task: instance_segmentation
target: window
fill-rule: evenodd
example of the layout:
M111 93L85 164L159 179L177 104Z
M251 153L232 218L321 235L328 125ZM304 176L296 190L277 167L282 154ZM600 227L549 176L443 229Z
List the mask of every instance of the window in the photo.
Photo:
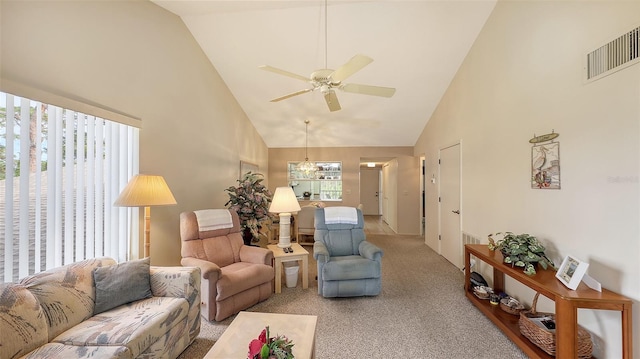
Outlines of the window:
M138 128L5 93L0 93L0 214L0 276L6 282L14 281L37 272L88 258L108 256L120 261L129 259L130 248L137 248L137 240L131 241L131 233L137 233L138 222L137 211L112 206L113 202L130 177L138 171Z
M299 200L342 201L342 167L341 162L315 162L317 169L315 173L308 174L297 169L298 162L288 162L288 171L289 185L293 188L295 193Z

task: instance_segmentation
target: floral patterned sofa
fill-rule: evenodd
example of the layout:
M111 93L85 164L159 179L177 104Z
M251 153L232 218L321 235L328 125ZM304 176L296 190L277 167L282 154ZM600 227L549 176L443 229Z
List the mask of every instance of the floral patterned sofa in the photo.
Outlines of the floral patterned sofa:
M195 338L200 330L200 269L192 267L149 267L148 259L118 263L110 258L96 258L82 261L45 271L23 279L18 283L5 283L0 286L0 358L176 358ZM143 296L140 300L132 295Z

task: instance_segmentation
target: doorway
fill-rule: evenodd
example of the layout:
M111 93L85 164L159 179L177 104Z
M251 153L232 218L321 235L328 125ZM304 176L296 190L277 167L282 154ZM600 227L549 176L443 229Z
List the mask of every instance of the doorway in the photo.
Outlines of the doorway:
M439 192L440 246L440 254L457 267L462 269L463 265L463 256L461 236L461 213L460 209L461 205L460 180L461 175L460 164L460 145L459 143L440 150L439 162L440 180Z
M361 167L360 172L360 202L363 207L363 215L380 215L380 167Z

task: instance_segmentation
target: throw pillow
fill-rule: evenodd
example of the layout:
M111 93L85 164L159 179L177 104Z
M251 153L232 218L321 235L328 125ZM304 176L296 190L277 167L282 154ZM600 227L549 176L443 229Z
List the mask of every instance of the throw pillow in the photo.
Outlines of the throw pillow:
M129 261L109 266L94 268L93 275L95 286L95 300L94 315L127 303L150 297L152 296L150 285L150 262L149 257L142 259Z

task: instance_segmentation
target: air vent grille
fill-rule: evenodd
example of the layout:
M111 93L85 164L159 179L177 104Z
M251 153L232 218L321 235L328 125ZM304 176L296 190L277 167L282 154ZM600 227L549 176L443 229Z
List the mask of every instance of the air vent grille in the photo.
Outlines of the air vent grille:
M640 27L638 27L593 51L587 55L587 79L589 80L605 76L616 71L634 63L640 58Z

